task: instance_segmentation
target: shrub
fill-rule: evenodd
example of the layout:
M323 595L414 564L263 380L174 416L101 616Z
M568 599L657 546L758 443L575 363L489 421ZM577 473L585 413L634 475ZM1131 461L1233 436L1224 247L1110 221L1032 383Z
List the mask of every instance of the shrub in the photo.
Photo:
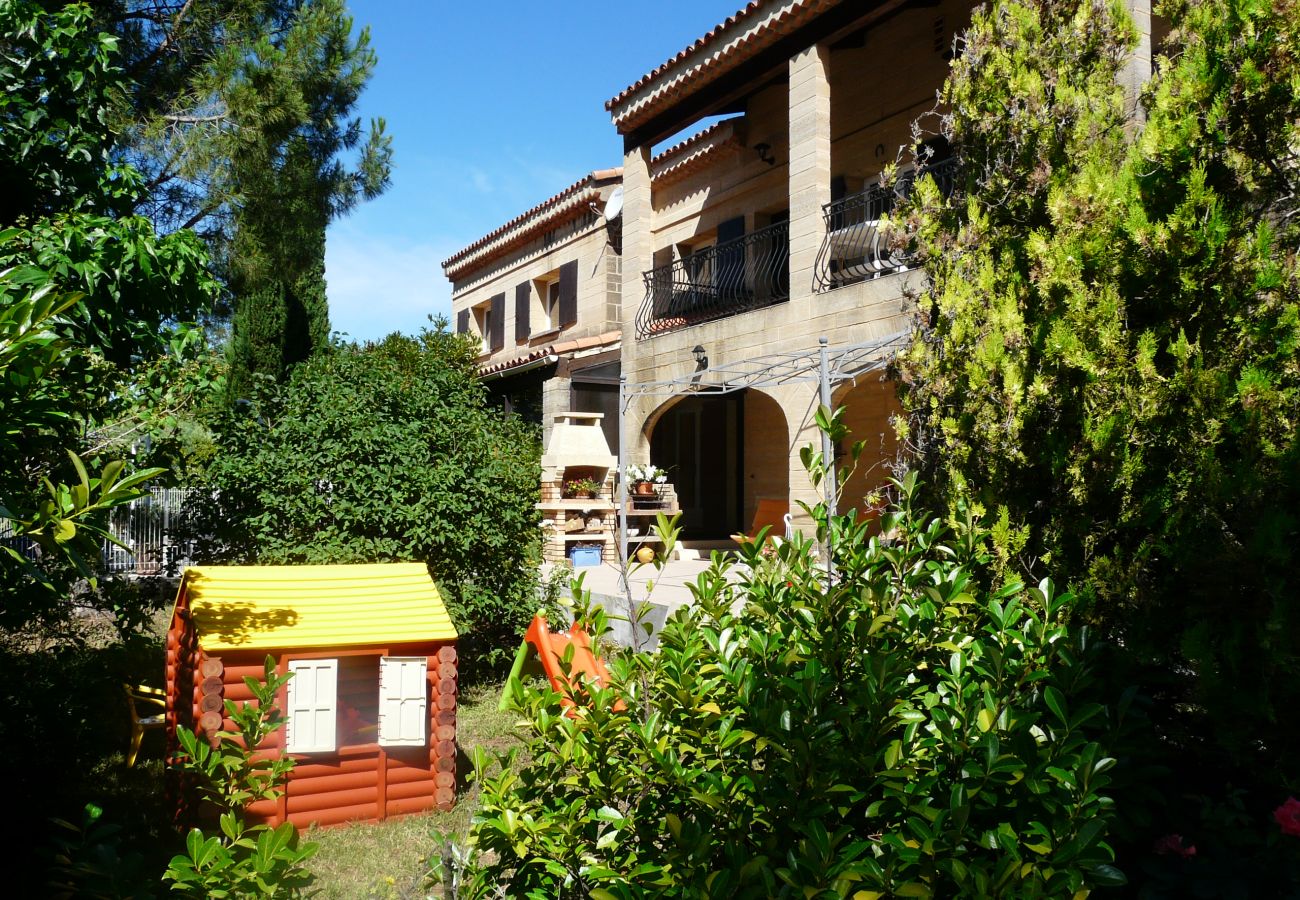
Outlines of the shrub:
M934 189L916 191L907 218L928 280L919 301L924 321L902 373L908 434L927 482L945 500L962 495L1005 517L1004 556L1043 561L1090 606L1089 616L1122 639L1133 661L1151 661L1141 677L1148 692L1162 679L1175 696L1158 708L1160 737L1173 744L1182 730L1197 734L1175 753L1190 777L1223 776L1220 748L1231 755L1232 780L1269 774L1275 789L1300 781L1300 720L1290 713L1300 702L1299 606L1300 402L1300 192L1300 92L1300 19L1295 2L1167 0L1156 8L1173 29L1141 98L1146 121L1127 121L1120 76L1135 35L1120 4L1001 0L978 10L942 94L942 129L963 161L962 189L947 201Z
M295 761L289 756L258 757L254 752L264 739L284 724L284 717L274 705L276 692L287 683L292 674L276 675L274 658L266 658L264 679L244 678L256 700L238 704L226 700L226 711L239 733L220 732L213 747L184 726L176 732L181 746L179 769L193 783L200 798L218 810L220 833L208 835L193 827L186 837L186 853L174 856L164 876L175 894L199 898L228 897L300 896L313 879L303 864L319 847L311 842L299 846L295 826L287 821L274 828L264 825L246 826L242 811L249 802L278 798Z
M720 556L694 587L697 602L667 620L656 655L623 653L611 659L611 685L576 697L582 714L567 717L555 692L520 686L513 699L528 721L522 769L506 754L496 775L479 759L483 804L470 837L478 857L467 872L470 895L631 897L650 892L665 896L1066 896L1091 886L1124 883L1105 841L1112 807L1104 793L1113 764L1096 739L1117 717L1081 699L1090 682L1088 633L1066 625L1072 599L1050 583L989 585L988 535L971 515L946 524L915 507L916 483L900 482L901 500L881 518L879 536L872 523L813 509L820 535L832 534L836 577L828 580L803 539L781 543L771 558L749 543L737 584ZM599 633L609 624L599 609L580 609L580 618Z
M477 354L464 337L427 329L418 339L394 335L378 345L341 345L298 366L285 386L264 381L252 399L242 399L216 426L217 453L195 497L193 529L202 542L195 557L207 561L278 564L425 562L438 583L462 638L463 661L478 664L495 652L504 663L535 608L535 561L541 553L536 505L540 488L540 444L534 428L489 409L474 368Z

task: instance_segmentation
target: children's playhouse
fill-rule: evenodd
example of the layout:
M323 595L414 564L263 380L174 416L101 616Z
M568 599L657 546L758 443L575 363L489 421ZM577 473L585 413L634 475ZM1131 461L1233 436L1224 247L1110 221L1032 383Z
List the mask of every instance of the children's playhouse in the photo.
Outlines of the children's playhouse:
M166 718L169 759L179 750L175 730L182 725L213 739L217 731L233 727L224 714L224 702L251 700L244 676L261 677L269 654L279 673L294 673L277 701L288 722L265 742L260 752L292 755L297 762L281 798L248 806L251 821L331 824L355 820L370 820L454 805L456 773L457 634L425 564L377 564L320 566L206 566L189 568L183 575L166 641Z

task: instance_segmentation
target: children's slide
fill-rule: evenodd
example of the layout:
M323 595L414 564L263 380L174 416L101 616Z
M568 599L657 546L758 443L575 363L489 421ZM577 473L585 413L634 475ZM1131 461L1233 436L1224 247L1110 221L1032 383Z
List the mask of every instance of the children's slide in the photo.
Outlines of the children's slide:
M503 693L500 708L505 710L512 685L517 684L531 662L535 661L554 689L566 694L563 704L571 708L574 704L567 696L566 686L573 686L573 680L603 687L608 683L609 673L604 661L592 652L590 636L576 623L566 632L552 633L540 612L532 621L521 644ZM566 676L564 659L571 646L572 653ZM616 700L614 709L620 711L626 708L622 700Z

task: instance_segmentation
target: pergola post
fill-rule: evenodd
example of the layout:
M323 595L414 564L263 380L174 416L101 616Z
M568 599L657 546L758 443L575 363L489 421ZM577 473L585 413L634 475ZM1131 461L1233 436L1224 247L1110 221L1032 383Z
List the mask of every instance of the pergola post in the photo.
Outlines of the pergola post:
M832 518L836 515L837 485L833 444L830 434L823 430L821 435L822 460L824 468L824 496L827 513L827 529L824 544L828 581L834 581ZM819 404L830 415L832 398L828 338L823 336L819 338Z
M628 582L627 536L627 492L626 483L627 461L627 444L625 432L627 397L627 375L620 372L618 415L617 427L618 433L618 473L617 477L618 489L618 553L620 576L620 587L626 599L630 602L631 598L630 586Z

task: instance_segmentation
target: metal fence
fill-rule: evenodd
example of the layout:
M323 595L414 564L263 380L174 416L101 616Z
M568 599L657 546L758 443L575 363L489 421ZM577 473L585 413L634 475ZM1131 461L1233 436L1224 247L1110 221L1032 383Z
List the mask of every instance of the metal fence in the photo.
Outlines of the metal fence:
M646 295L635 319L636 335L640 339L783 301L789 298L789 225L784 220L733 240L724 242L643 273Z
M108 530L125 548L107 541L103 543L102 558L105 569L110 573L148 575L179 572L180 568L189 562L192 550L190 542L178 540L174 532L179 524L182 509L191 492L187 489L152 489L149 494L111 510Z
M182 540L176 534L184 505L191 492L187 489L152 489L149 494L110 510L108 530L125 548L107 540L102 543L101 558L105 571L114 574L156 575L178 573L183 566L189 563L192 553L192 541ZM12 522L0 518L0 542L33 559L37 557L37 546L31 538L15 535Z
M909 196L918 178L932 177L943 196L950 196L956 184L957 164L955 159L949 158L928 164L918 172L911 169L900 173L893 182L872 184L862 191L831 202L823 207L826 234L819 252L815 268L816 287L823 291L906 268L909 262L909 253L893 245L881 221L892 212L898 200Z

